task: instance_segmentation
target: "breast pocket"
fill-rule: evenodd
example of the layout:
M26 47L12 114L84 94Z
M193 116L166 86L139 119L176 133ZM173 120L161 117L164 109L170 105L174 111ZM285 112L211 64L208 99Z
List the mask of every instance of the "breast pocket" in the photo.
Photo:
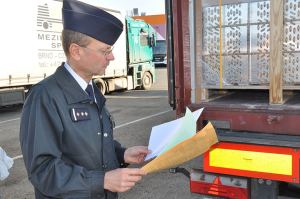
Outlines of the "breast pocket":
M89 104L85 105L77 107L69 107L68 117L65 118L64 127L64 131L62 135L62 143L61 145L64 152L76 155L83 155L90 154L99 153L100 148L99 147L101 143L101 136L99 136L99 132L101 132L100 124L98 115L97 110L93 110L92 108L89 108Z

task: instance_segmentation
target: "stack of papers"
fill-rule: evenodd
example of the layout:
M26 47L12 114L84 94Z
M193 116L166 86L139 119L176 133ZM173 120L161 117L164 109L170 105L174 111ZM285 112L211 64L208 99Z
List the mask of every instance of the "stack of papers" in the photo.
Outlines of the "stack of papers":
M185 116L179 119L166 123L153 127L150 138L149 143L148 149L153 152L144 159L147 160L155 158L143 167L142 169L148 173L154 172L163 169L171 168L190 160L200 155L205 152L214 144L218 142L217 136L213 127L210 123L197 133L196 132L197 125L197 121L203 110L203 108L192 113L188 108L185 115Z
M179 143L195 135L196 133L197 124L196 123L204 108L198 110L192 113L187 107L185 116L181 118L153 127L152 129L148 147L148 149L152 151L152 153L146 156L145 161L160 155L173 147Z

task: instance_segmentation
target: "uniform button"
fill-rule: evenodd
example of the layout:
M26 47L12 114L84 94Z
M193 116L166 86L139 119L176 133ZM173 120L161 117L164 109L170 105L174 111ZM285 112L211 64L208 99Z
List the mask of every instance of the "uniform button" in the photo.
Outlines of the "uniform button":
M101 120L103 118L101 114L100 117Z
M106 166L108 165L104 164L101 166L105 169L108 167Z
M96 133L99 135L101 135L101 132Z
M108 137L108 134L106 133L104 133L104 137Z

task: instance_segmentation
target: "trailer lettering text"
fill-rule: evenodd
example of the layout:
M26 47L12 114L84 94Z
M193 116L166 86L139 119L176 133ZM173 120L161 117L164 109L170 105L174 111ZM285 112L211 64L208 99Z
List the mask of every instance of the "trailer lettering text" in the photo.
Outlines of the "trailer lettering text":
M56 34L52 34L38 33L38 39L40 40L55 41L61 41L61 35Z

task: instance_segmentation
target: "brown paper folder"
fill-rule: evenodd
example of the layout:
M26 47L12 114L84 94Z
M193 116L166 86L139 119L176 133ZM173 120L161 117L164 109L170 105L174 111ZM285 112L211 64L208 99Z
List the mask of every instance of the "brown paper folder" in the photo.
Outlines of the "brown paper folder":
M158 171L164 169L175 167L192 159L202 154L208 150L212 145L218 142L218 139L214 128L211 123L208 123L203 129L198 132L192 137L178 144L172 148L154 159L144 166L142 168L145 172L150 173Z

